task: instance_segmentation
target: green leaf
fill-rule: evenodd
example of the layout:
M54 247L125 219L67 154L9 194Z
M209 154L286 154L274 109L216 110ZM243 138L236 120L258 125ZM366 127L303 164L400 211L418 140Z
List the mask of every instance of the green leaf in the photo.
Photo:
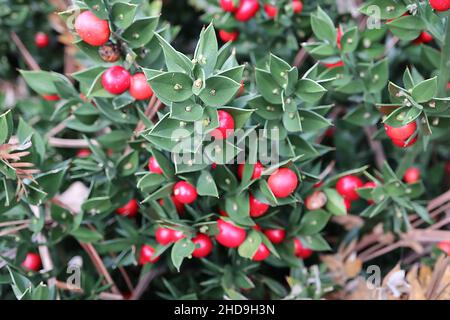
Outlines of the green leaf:
M327 242L320 234L315 234L317 235L313 235L302 237L304 236L299 237L301 238L302 245L306 247L315 251L327 251L331 250L331 248Z
M370 92L378 92L385 88L386 84L388 83L389 75L389 64L388 59L383 59L375 64L370 68L370 72L371 76L368 80L368 86L370 90Z
M213 107L220 107L226 105L235 95L238 91L240 87L240 83L228 78L221 76L214 76L206 79L206 85L199 95L199 98L207 105Z
M270 103L278 104L282 103L281 97L281 93L282 89L275 80L270 73L264 70L257 68L255 74L256 80L256 84L259 91L264 98L266 100Z
M304 101L309 103L313 103L316 102L321 99L324 94L327 90L322 86L318 83L313 80L304 78L298 81L296 89L295 94Z
M273 78L278 84L278 85L282 87L286 87L287 86L288 78L288 74L291 69L291 66L286 62L280 58L272 54L271 53L269 64L270 68L270 72Z
M403 15L407 10L406 6L402 3L398 1L394 0L374 0L370 1L365 1L361 8L359 10L360 12L375 19L392 19L397 18Z
M356 27L352 27L344 33L341 39L341 43L342 49L341 48L342 53L349 53L355 51L358 45L359 41L359 35L358 28Z
M426 27L423 21L417 16L407 15L408 16L403 16L391 21L387 23L390 31L396 36L402 40L409 41L416 39L420 34Z
M138 5L134 4L121 2L117 2L113 4L113 5L111 13L112 17L112 21L113 21L115 25L122 29L129 27L132 23L134 19Z
M340 194L334 189L328 188L327 188L323 190L325 193L327 197L327 201L326 208L333 214L339 216L344 216L348 213L347 212L345 205L344 200Z
M326 12L319 7L318 7L317 11L311 14L311 26L314 33L317 38L321 40L325 40L333 44L336 42L337 32L333 22Z
M183 54L175 50L164 38L157 34L155 34L159 41L164 53L166 66L169 72L173 71L174 72L182 72L190 74L193 68L193 65L190 59Z
M5 143L8 142L13 132L13 122L11 109L0 115L0 145Z
M137 171L139 164L139 153L135 151L130 153L123 156L122 156L117 165L118 172L120 176L124 177L129 176L133 174Z
M59 74L53 72L39 71L32 71L18 70L24 78L27 84L36 92L41 95L50 95L57 94L58 92L55 86L55 81L68 81L65 77Z
M80 227L75 230L71 231L70 234L76 238L81 242L86 243L90 243L97 242L103 239L103 235L97 231L92 230L85 227Z
M262 240L260 234L255 230L251 230L248 234L246 240L239 246L238 251L239 255L245 258L252 259L262 242Z
M426 102L432 99L436 96L437 92L437 77L433 77L433 78L425 80L415 85L412 90L412 96L416 102L421 103Z
M217 187L215 182L213 178L209 172L204 170L203 170L200 175L197 182L197 191L200 196L208 196L219 197Z
M312 235L317 233L321 231L326 225L330 217L329 213L323 210L318 210L312 211L306 213L303 217L299 228L298 233L302 235Z
M189 76L183 73L177 72L167 72L152 78L148 81L154 92L158 97L166 101L177 102L184 101L188 99L193 95L192 90L193 81Z
M85 212L93 214L97 214L105 212L109 210L110 210L111 206L112 206L110 197L104 196L106 197L97 197L86 200L82 205L82 210Z
M141 47L148 43L151 40L155 33L154 32L158 24L159 17L149 17L140 19L133 22L124 32L122 36L127 42L128 46L132 48L136 48Z
M108 11L104 2L105 1L99 0L86 0L84 1L89 8L91 12L95 14L98 18L105 20L109 18Z
M178 271L180 270L180 267L184 259L188 257L192 254L195 249L195 245L191 240L187 238L183 238L175 243L172 248L171 253L171 259L173 264Z
M194 54L194 58L198 64L202 67L204 71L206 76L210 75L212 73L217 62L218 49L218 45L215 31L212 23L206 28L201 31L200 38L198 43Z

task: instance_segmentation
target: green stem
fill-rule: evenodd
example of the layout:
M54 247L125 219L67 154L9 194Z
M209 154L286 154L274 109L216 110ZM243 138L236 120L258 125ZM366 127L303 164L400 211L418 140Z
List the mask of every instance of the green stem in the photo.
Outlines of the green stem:
M446 97L447 85L450 78L450 21L449 23L450 16L447 16L446 20L445 33L444 42L442 48L440 66L439 70L438 83L438 97Z

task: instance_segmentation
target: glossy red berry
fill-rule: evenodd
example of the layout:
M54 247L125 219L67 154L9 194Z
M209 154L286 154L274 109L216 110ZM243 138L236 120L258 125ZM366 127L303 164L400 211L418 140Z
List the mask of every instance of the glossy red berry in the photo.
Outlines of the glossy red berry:
M155 233L155 238L158 243L162 245L167 245L173 242L173 230L171 229L160 227L158 227Z
M184 204L180 202L172 195L171 198L172 202L173 202L178 213L178 214L182 215L185 211L185 209ZM160 199L159 202L159 203L162 207L164 204L164 199Z
M91 150L89 149L80 149L76 154L77 157L80 158L85 158L90 156L91 154Z
M177 201L183 204L188 204L192 203L196 200L197 196L197 192L196 188L189 183L184 181L180 181L175 184L173 190L174 196Z
M218 211L221 216L228 217L229 216L227 212L219 208Z
M40 270L42 266L40 255L36 253L27 253L27 254L24 261L21 264L23 268L36 272Z
M158 163L155 157L153 156L151 156L148 163L148 168L150 172L158 174L163 174L163 172Z
M292 3L294 13L299 14L297 13L301 13L303 9L303 5L301 1L299 0L293 0Z
M251 179L257 179L261 177L263 170L264 172L265 167L258 161L254 166L252 175ZM244 171L245 165L246 164L239 164L238 167L238 171L237 171L239 179L243 180L242 179Z
M413 167L409 167L405 172L403 179L406 183L411 184L412 184L419 181L420 179L421 174L420 169Z
M429 0L430 5L434 10L442 12L449 10L450 10L450 0Z
M131 77L129 72L124 68L120 66L113 66L106 70L102 75L102 84L105 90L112 94L121 94L125 92L130 87Z
M424 43L428 43L432 41L433 41L433 39L432 35L425 31L423 31L419 36L419 37L414 40L413 43L417 45L423 44Z
M392 139L393 144L401 148L405 148L409 147L413 145L417 142L418 138L417 136L415 137L413 137L408 143L407 140L402 140Z
M448 255L450 256L450 241L444 241L440 242L437 246L437 247Z
M211 134L215 139L222 139L226 138L232 134L235 126L235 123L233 118L229 113L219 109L218 113L219 127L212 131Z
M408 139L414 134L417 129L417 125L416 122L412 122L404 126L398 127L393 127L386 124L384 125L387 136L393 140L400 140L404 141Z
M337 181L336 185L336 189L339 194L345 198L352 201L359 199L359 196L356 190L357 188L361 188L364 184L362 180L356 176L352 175L348 175L343 177L342 177Z
M237 31L231 31L229 32L224 30L220 30L219 32L219 36L220 38L223 42L227 42L231 41L232 42L237 40L239 36L239 32Z
M144 73L137 73L130 78L130 84L129 89L130 95L136 99L137 100L146 100L150 98L153 94L153 91L147 81L147 79Z
M259 1L257 0L241 0L240 5L236 12L235 13L235 19L241 22L245 22L248 21L254 17L259 10Z
M266 13L268 17L272 19L276 17L278 13L278 8L276 6L268 4L265 4L264 6L264 10Z
M230 248L234 248L239 246L245 241L246 237L246 230L236 226L230 222L227 222L221 219L217 221L218 230L219 228L219 233L215 237L218 243L226 247Z
M36 33L34 38L35 44L38 48L44 48L48 46L50 42L50 38L49 37L46 33L41 32L37 32L39 33Z
M264 233L269 240L273 243L275 244L279 244L283 242L286 236L286 231L282 229L268 229L264 231Z
M128 217L131 218L135 217L137 214L139 209L139 205L137 201L135 199L131 199L129 202L122 207L121 207L116 210L116 213L122 216Z
M296 256L302 259L306 259L310 257L313 253L314 252L310 249L303 246L300 240L300 239L295 238L297 239L294 239L294 252Z
M57 95L44 95L42 96L44 100L49 101L56 101L60 100L60 97Z
M213 244L210 238L207 236L203 234L199 233L196 237L192 239L192 242L196 245L196 249L193 251L192 256L198 258L202 258L207 256L212 252L213 248Z
M75 29L81 39L85 42L93 46L99 46L103 45L108 42L110 35L110 31L109 24L107 20L102 20L89 11L84 11L76 18L75 23Z
M220 0L220 5L223 10L227 12L235 12L238 8L235 4L234 0Z
M269 187L274 195L278 198L285 198L292 194L296 189L298 184L298 180L297 176L293 170L286 168L281 168L276 171L269 176L268 183Z
M257 199L251 194L249 196L249 200L250 216L254 218L260 217L261 216L265 214L269 209L269 205L260 201Z
M144 265L148 263L150 263L152 264L156 262L160 259L160 256L154 258L155 250L152 246L148 245L143 245L140 250L139 263L140 265Z
M262 243L261 243L257 250L252 258L253 261L262 261L268 258L270 254L270 252L266 245Z

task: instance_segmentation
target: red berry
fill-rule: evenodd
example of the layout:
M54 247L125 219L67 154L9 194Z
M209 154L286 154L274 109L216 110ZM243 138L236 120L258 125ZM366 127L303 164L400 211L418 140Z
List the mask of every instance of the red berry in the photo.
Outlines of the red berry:
M84 11L76 18L75 23L75 29L78 34L83 41L93 46L100 46L105 44L109 40L110 34L110 30L108 21L99 19L96 15L89 11Z
M249 198L250 216L254 218L255 218L259 217L263 215L268 211L269 207L269 205L260 201L257 199L251 194L250 193Z
M227 12L234 12L239 8L234 4L234 0L220 0L220 5L223 10Z
M189 204L195 201L197 197L197 193L196 188L189 183L184 181L180 181L175 184L173 190L174 196L177 201L183 204Z
M158 243L162 245L167 245L173 242L174 241L173 232L174 230L166 228L160 227L158 227L155 233L155 238Z
M160 257L160 256L153 258L154 254L155 254L155 250L152 246L148 245L143 245L141 248L140 252L139 263L140 265L144 265L148 263L152 263L152 264L158 261Z
M120 66L113 66L108 69L103 73L102 78L102 84L105 90L112 94L121 94L127 90L130 86L131 78L130 74L127 70Z
M329 69L335 68L338 67L342 67L344 66L344 62L342 61L337 61L339 62L331 63L324 63L325 67Z
M406 169L403 179L404 181L409 184L412 184L420 180L420 176L421 174L420 169L413 167Z
M196 245L196 249L193 251L192 256L198 258L202 258L207 256L211 253L213 248L213 244L210 238L207 236L203 234L199 233L196 237L192 239L192 242Z
M419 37L414 40L413 43L417 45L419 45L423 43L428 43L432 41L433 41L433 39L432 35L425 31L423 31L419 36Z
M173 230L172 235L173 241L176 242L184 238L185 238L185 236L183 232L179 230Z
M450 255L450 241L444 241L440 242L437 246L437 247L448 255Z
M337 181L336 188L338 193L345 198L352 201L359 199L359 195L356 191L357 188L361 188L363 185L363 181L359 178L353 175L349 175L342 177Z
M232 42L237 40L239 36L239 32L237 31L231 31L229 32L224 30L220 30L219 33L219 35L221 39L223 42L227 42L231 41Z
M268 17L272 19L276 17L278 12L278 8L275 6L269 4L265 4L264 6L264 10L266 13Z
M268 258L270 254L270 252L266 245L262 243L261 243L256 252L252 258L253 261L262 261Z
M39 48L44 48L48 46L50 41L49 37L46 33L40 32L39 32L35 34L35 39L34 37L35 45Z
M303 5L301 1L299 0L293 0L292 3L294 13L300 13L303 9Z
M264 233L269 240L273 243L275 244L279 244L283 242L285 238L286 234L285 230L281 229L267 229L269 230L265 230Z
M171 199L175 206L177 211L180 215L184 213L185 209L184 204L180 202L179 202L172 194ZM160 198L159 203L162 207L164 204L164 200Z
M35 253L27 253L27 254L24 261L21 264L23 268L36 272L40 270L42 265L41 259L39 254Z
M163 172L160 167L155 157L153 156L151 156L149 160L148 167L149 171L153 173L160 174L164 173Z
M338 27L337 30L337 37L336 41L338 49L340 50L342 49L341 42L342 35L342 31L340 27Z
M241 0L240 6L239 7L235 13L235 17L237 21L245 22L253 18L259 10L259 1L257 0Z
M144 73L137 73L130 78L130 84L129 89L130 95L136 99L137 100L145 100L150 98L153 94L153 92L150 86L147 81L146 77Z
M296 256L302 259L306 259L310 257L313 253L313 252L311 249L307 248L304 247L299 239L295 238L297 239L294 239L294 252Z
M77 157L80 158L85 158L90 156L91 154L91 153L90 149L80 149L76 154Z
M298 180L297 176L293 170L286 168L281 168L276 171L269 176L268 183L269 187L274 195L278 198L285 198L292 194L296 189L298 184Z
M219 233L215 237L217 241L222 245L229 248L234 248L239 246L245 241L246 237L246 231L241 228L236 226L230 222L227 222L221 219L217 221L218 230L219 228Z
M449 10L450 8L450 0L429 0L430 6L437 11L443 12Z
M129 202L122 207L121 207L116 210L116 213L122 216L126 216L127 217L132 218L136 216L138 212L139 206L138 202L134 199L131 199Z
M374 182L371 181L367 182L363 185L363 188L376 188L377 186L378 185ZM372 204L376 203L372 200L370 199L366 201L370 204Z
M42 96L44 100L49 101L56 101L60 100L60 97L57 95L44 95Z
M226 138L231 135L234 129L235 124L233 118L229 113L219 109L218 113L219 127L212 131L211 134L215 139L222 139Z
M407 143L406 140L404 140L392 139L393 144L401 148L405 148L409 147L413 145L417 142L417 136L413 138Z
M261 162L258 161L254 166L252 176L251 178L252 180L260 178L265 168L261 163ZM241 179L242 180L245 164L239 164L238 167L238 171L237 171L239 179Z

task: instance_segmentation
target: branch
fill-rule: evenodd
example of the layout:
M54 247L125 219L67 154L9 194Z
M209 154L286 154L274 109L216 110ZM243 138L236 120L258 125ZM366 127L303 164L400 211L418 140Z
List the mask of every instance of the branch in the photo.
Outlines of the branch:
M10 34L10 36L13 42L14 42L29 68L34 71L38 71L42 69L40 67L38 64L32 56L21 40L18 36L13 30Z

